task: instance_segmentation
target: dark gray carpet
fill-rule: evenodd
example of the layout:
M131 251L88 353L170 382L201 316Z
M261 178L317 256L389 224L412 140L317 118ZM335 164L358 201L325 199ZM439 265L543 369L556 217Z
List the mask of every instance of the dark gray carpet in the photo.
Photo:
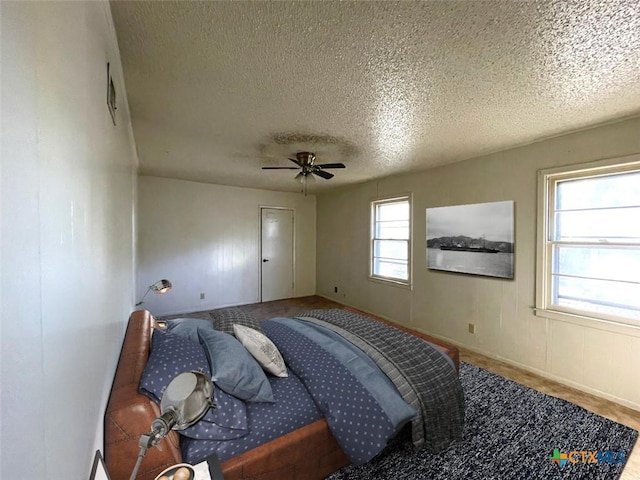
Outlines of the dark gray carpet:
M637 431L589 412L571 403L536 391L472 365L462 362L460 375L466 399L465 427L462 440L451 445L446 451L436 455L423 451L415 452L409 441L397 442L364 466L348 466L328 477L332 480L396 480L415 479L444 480L459 479L498 480L556 479L613 480L618 478L624 468L623 464L601 462L588 464L567 462L562 468L549 460L555 448L562 453L577 451L621 451L629 455L638 435Z

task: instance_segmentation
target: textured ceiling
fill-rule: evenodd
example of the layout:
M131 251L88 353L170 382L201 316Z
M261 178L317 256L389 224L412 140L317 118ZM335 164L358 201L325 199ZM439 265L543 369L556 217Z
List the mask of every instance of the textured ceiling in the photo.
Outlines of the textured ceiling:
M343 2L177 2L111 1L111 5L117 32L142 174L285 191L300 191L293 171L261 171L260 166L293 165L286 159L297 151L315 151L318 163L343 162L348 166L329 181L318 178L310 192L470 158L619 118L640 114L640 5L638 0L603 1L505 1Z

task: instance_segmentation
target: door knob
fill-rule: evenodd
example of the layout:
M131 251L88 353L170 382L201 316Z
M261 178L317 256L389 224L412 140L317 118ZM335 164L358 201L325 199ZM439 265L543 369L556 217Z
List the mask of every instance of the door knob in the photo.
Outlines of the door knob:
M264 262L268 262L270 260L266 259L264 259L262 260L263 264Z

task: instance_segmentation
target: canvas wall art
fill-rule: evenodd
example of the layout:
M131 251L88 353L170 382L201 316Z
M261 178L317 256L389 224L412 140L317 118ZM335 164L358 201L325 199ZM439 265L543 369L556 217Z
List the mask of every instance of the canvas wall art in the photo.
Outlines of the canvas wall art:
M509 201L429 208L426 209L427 240L427 265L429 269L512 279L514 275L514 201Z

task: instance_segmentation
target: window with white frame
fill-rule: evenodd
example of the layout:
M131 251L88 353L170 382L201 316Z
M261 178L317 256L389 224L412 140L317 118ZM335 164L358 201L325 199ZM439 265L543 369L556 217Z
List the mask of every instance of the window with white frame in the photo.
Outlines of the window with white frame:
M539 177L539 231L536 306L541 311L593 319L640 325L640 154L635 156L588 165L542 170Z
M387 280L399 283L410 284L410 267L411 209L409 196L372 201L371 267L371 274L372 278Z

